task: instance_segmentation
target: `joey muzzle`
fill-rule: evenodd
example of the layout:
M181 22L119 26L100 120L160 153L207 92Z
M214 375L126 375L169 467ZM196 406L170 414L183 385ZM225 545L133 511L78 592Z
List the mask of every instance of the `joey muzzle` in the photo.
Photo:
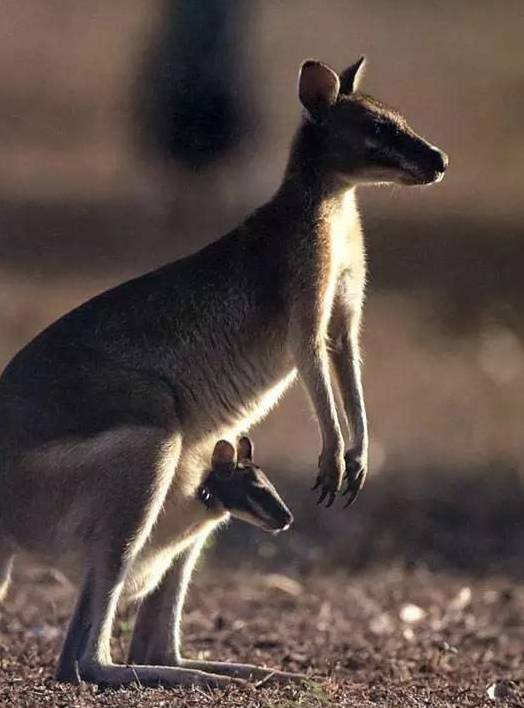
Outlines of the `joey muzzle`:
M274 487L261 470L253 466L244 467L240 466L233 470L214 470L206 478L199 490L199 497L207 506L211 506L214 500L218 500L231 515L246 522L259 527L269 532L276 533L287 529L293 523L293 515Z

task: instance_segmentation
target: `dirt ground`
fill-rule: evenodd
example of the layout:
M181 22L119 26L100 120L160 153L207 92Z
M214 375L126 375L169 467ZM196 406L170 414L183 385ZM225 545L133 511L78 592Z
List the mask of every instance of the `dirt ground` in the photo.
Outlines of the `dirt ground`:
M192 585L185 621L185 643L187 655L252 661L308 674L304 686L232 688L226 691L146 689L138 686L115 691L86 685L60 686L53 682L53 670L73 597L70 585L52 572L25 566L19 569L0 618L0 706L49 706L77 707L98 706L245 706L261 708L290 708L294 706L379 706L395 708L439 708L499 706L524 706L524 589L502 578L487 580L395 568L371 570L352 576L334 572L323 577L260 573L248 568L219 570L217 558L213 553ZM115 658L122 658L132 630L133 609L125 608L119 618L114 645Z

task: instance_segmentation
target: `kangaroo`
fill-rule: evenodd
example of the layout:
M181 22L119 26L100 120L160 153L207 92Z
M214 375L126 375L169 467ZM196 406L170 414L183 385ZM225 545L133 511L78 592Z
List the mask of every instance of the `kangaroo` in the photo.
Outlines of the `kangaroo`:
M215 509L220 504L230 515L272 533L278 533L289 528L293 521L293 516L265 474L253 461L253 441L247 436L242 436L238 443L238 464L235 459L235 450L228 441L221 440L216 444L212 460L212 469L198 489L198 496L208 509Z
M234 230L198 252L98 295L50 325L14 357L0 377L0 574L5 592L13 557L21 548L59 567L82 587L59 661L57 677L115 686L126 684L225 686L228 682L267 677L288 678L258 667L188 661L181 657L174 622L158 631L152 620L166 605L179 614L191 569L205 539L220 520L196 496L216 439L233 439L265 416L298 375L307 390L318 420L322 445L315 488L328 507L341 492L352 502L366 480L368 437L360 370L359 335L365 276L363 238L355 201L356 186L384 181L411 186L440 181L448 164L446 155L414 133L400 114L357 90L364 62L362 58L340 74L318 61L305 61L300 70L298 92L304 113L294 139L283 180L274 197ZM135 629L141 638L130 657L134 665L117 665L111 660L110 637L117 604L123 592L143 600ZM339 388L352 439L346 450L334 394L335 383Z
M228 441L222 440L217 443L213 452L211 470L207 472L196 493L197 497L204 507L221 521L227 521L230 515L274 534L287 530L293 521L293 516L267 477L253 461L253 441L247 436L242 436L237 444L238 458L234 448ZM138 660L154 661L157 650L158 635L166 632L176 637L177 648L181 643L181 618L184 594L201 546L199 543L191 553L180 577L177 574L178 586L173 588L177 600L175 612L169 602L152 608L146 606L146 612L139 613L130 650L130 662L136 656ZM226 665L214 662L211 668L220 673L225 669L233 674L240 673L245 676L249 670L252 678L266 678L269 672L256 666L233 664ZM299 680L307 677L298 674L271 671L272 679L285 680ZM184 660L179 657L178 661L188 668L202 668L202 662ZM210 669L210 665L206 662L206 669ZM156 632L150 632L153 625Z

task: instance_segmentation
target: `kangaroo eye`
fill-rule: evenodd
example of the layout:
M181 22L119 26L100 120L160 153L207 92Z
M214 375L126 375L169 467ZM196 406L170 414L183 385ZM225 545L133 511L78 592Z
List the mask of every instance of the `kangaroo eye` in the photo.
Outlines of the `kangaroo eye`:
M212 498L212 496L209 490L206 486L202 486L199 488L198 495L199 499L207 506L209 506L211 502Z
M374 132L377 137L380 137L384 132L384 128L382 124L375 124L374 128Z

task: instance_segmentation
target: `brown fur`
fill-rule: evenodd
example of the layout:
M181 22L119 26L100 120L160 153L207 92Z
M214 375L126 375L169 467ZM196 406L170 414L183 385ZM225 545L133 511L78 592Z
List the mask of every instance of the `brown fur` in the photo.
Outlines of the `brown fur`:
M195 495L217 438L233 439L265 415L298 374L306 388L318 419L322 440L317 486L330 505L341 490L344 473L350 502L364 484L367 462L367 428L360 374L358 337L365 280L365 257L354 191L357 184L381 181L420 185L441 179L448 159L412 131L400 115L356 91L362 61L350 67L340 76L319 62L306 62L300 72L300 96L306 113L294 141L284 180L276 195L235 230L196 254L105 292L58 320L31 342L9 363L0 380L0 582L5 592L13 555L22 548L60 567L83 586L61 656L57 677L64 680L82 679L112 685L130 683L224 685L233 678L269 677L269 670L251 666L187 661L181 658L178 622L192 568L207 535L224 517L222 510L212 518ZM109 639L117 603L123 592L143 599L131 652L132 666L115 666L111 660ZM353 436L346 451L335 402L329 362L333 363ZM270 672L273 680L291 680L290 674Z

